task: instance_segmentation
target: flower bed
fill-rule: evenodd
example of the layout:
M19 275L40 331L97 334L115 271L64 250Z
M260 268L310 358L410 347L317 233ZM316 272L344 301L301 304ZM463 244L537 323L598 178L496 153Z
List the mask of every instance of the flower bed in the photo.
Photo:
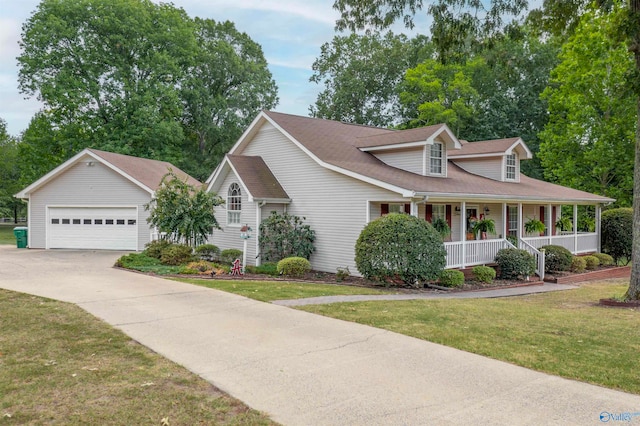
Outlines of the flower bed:
M568 272L556 274L547 274L544 279L544 281L558 284L568 284L580 282L614 278L625 278L630 276L630 266L623 266L621 267L604 267L597 270L580 273L572 273Z

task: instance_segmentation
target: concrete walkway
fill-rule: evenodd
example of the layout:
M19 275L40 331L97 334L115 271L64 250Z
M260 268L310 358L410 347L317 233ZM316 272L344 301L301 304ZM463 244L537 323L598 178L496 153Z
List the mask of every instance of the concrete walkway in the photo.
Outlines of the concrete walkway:
M193 371L223 390L286 425L373 425L474 424L577 425L600 424L600 413L640 412L640 396L555 377L428 342L374 328L315 315L218 291L110 268L118 253L29 250L0 246L0 287L71 302L120 329L144 345ZM631 423L640 423L640 417L633 417Z
M273 301L274 304L285 306L298 306L347 302L375 301L396 300L451 299L493 298L519 296L522 295L574 289L578 286L547 283L540 285L510 288L502 288L491 290L461 292L425 293L401 294L365 295L349 295L321 296L308 298L279 300Z

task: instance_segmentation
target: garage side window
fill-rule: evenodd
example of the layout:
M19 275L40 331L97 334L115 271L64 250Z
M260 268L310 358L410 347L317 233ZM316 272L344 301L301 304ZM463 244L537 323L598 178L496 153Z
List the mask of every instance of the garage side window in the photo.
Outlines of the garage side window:
M227 202L227 224L232 225L239 225L241 217L241 201L242 203L240 186L236 183L232 183L228 189Z

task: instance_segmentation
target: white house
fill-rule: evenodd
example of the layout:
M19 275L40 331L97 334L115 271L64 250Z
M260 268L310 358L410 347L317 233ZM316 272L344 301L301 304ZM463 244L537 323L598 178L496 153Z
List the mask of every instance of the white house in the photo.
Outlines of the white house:
M149 242L153 231L147 223L149 213L143 206L150 202L164 175L171 170L181 179L186 180L192 185L200 187L201 183L169 163L90 149L85 149L20 192L15 196L28 201L28 248L46 248L143 250L145 244Z
M509 246L507 235L515 236L520 246L539 256L537 248L547 244L562 245L574 253L598 252L600 208L612 199L530 178L520 173L520 162L531 158L531 152L520 138L505 139L470 143L456 138L445 124L409 130L392 130L265 111L259 114L207 181L208 189L226 198L226 205L217 207L216 216L222 229L214 231L210 242L222 248L243 248L239 229L245 224L257 230L262 219L272 211L285 212L302 217L316 233L316 251L311 258L312 268L333 273L337 267L348 267L355 273L354 246L361 231L368 222L388 212L404 212L430 221L438 217L446 220L452 231L450 241L446 242L448 267L463 267L491 262L500 248ZM485 240L472 240L467 230L473 217L486 217L495 220L496 232ZM594 206L595 232L577 233L577 210L580 205ZM554 226L564 204L573 206L573 232L561 232ZM546 224L547 231L542 235L524 235L524 222L536 218ZM254 238L248 249L248 264L260 264L258 232L254 232Z

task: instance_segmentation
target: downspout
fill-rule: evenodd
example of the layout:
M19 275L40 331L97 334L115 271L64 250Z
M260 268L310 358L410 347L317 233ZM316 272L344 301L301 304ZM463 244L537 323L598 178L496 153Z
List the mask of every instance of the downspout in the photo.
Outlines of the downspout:
M261 266L261 258L259 250L259 227L261 223L261 208L267 203L264 200L256 204L256 226L255 231L256 251L255 266Z

